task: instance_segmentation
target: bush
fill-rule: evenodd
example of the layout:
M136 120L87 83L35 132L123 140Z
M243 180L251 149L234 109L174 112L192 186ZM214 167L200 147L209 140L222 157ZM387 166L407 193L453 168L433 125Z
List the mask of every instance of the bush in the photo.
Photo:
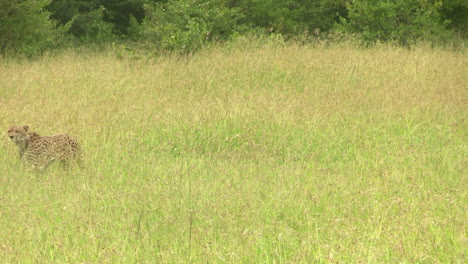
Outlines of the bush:
M468 21L467 17L468 11L468 2L465 0L445 0L440 10L441 15L443 20L450 21L449 28L452 29L463 37L465 38L468 37Z
M89 37L95 35L101 38L108 35L109 29L112 29L112 34L117 35L126 35L130 22L131 17L136 19L140 24L144 16L143 4L147 0L95 0L91 1L87 0L54 0L47 8L52 14L52 18L58 20L60 24L64 25L74 20L70 33L79 39L85 36ZM95 34L97 29L100 34Z
M346 16L346 0L297 0L277 1L255 0L231 0L233 6L239 7L244 15L240 22L253 28L262 28L271 33L279 33L285 35L300 35L306 32L328 32L338 22L340 16Z
M91 11L87 13L82 13L75 15L73 19L69 22L70 26L70 32L82 42L91 42L100 43L111 40L113 36L112 32L113 28L113 24L108 22L104 21L103 17L104 17L105 8L101 6L100 8Z
M441 22L441 18L438 11L441 6L441 2L437 1L423 0L394 0L386 1L364 0L354 0L348 6L348 20L343 19L341 27L344 31L352 33L357 33L365 44L372 44L378 41L387 42L396 42L401 45L405 46L409 46L420 40L440 41L450 37L450 33L446 28L448 22Z
M50 19L50 13L43 10L49 4L50 0L26 0L22 1L10 0L2 0L0 4L0 51L3 56L17 54L21 54L29 57L43 53L45 50L53 48L59 45L63 40L66 27L61 26L57 27L57 23Z
M215 0L211 1L197 0L170 0L165 3L145 4L146 15L140 32L144 40L152 47L159 49L174 51L179 51L187 53L197 50L212 40L220 40L227 39L237 28L237 21L240 15L235 8L228 8L225 0ZM133 32L137 31L134 28Z

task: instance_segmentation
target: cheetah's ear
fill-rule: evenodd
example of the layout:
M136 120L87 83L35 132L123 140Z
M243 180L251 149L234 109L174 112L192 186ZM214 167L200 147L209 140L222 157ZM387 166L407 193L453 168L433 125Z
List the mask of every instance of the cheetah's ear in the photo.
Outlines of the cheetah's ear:
M23 130L28 131L29 126L27 125L26 125L22 127L25 129Z

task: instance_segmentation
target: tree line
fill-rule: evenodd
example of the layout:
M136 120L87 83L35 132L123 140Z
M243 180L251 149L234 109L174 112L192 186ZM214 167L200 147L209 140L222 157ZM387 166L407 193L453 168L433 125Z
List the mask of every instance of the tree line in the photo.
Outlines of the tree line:
M338 34L352 36L365 45L371 45L377 42L390 42L409 47L421 40L442 43L451 41L455 38L466 40L468 25L468 1L462 0L265 0L53 0L2 0L0 4L0 51L1 55L22 54L33 56L48 50L68 45L105 44L123 40L127 43L137 43L146 48L160 50L192 52L211 42L229 40L244 34L279 34L286 38L305 36L313 38L326 38Z

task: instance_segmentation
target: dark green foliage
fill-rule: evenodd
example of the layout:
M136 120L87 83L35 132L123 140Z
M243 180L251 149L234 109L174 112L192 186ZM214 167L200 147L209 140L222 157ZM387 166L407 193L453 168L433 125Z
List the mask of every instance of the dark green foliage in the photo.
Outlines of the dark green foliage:
M441 16L444 21L450 21L449 27L464 37L468 37L468 1L464 0L446 0L442 2L442 7L440 8L440 12Z
M51 13L51 18L58 20L60 24L64 25L68 23L76 16L82 13L88 13L93 10L99 8L96 1L71 0L55 0L50 3L47 8Z
M366 44L371 44L377 41L388 42L396 42L401 45L408 46L420 40L441 40L449 35L446 29L447 22L442 21L438 11L442 4L440 1L424 0L391 0L387 1L367 0L356 0L348 5L348 20L342 19L342 26L346 32L357 33Z
M143 8L144 0L54 0L47 8L53 12L52 17L60 21L61 24L70 24L70 28L69 33L79 39L86 42L101 42L112 39L114 35L127 35L131 17L135 18L140 24L144 17L144 10Z
M33 56L41 53L48 49L56 47L60 42L65 30L61 27L56 28L56 22L49 18L49 12L44 11L44 7L49 4L49 0L26 0L22 1L12 0L2 0L0 3L0 51L2 55L13 54L22 54L28 56Z
M107 0L103 0L99 3L106 8L106 12L105 21L112 23L114 26L114 33L118 35L123 35L127 34L128 28L130 25L130 19L133 18L140 24L143 20L145 15L144 4L145 0L117 0L111 1Z
M93 10L89 12L76 15L70 22L70 31L74 36L78 37L81 41L88 42L96 42L101 43L112 39L112 34L113 24L108 22L104 21L104 13L106 12L105 8L101 6L100 8Z
M298 36L305 41L310 40L310 36L319 37L342 36L333 34L337 32L358 37L367 45L379 42L390 42L409 47L421 40L437 43L446 43L466 40L468 36L468 2L463 0L275 0L82 0L0 0L0 51L3 55L20 53L30 55L38 54L71 39L78 40L78 43L110 43L118 40L131 41L149 49L189 52L195 51L210 42L228 40L247 33L278 36L282 39Z
M141 37L146 41L151 43L151 47L167 50L179 50L185 52L190 52L198 49L210 41L227 39L237 28L237 21L240 16L236 8L228 8L226 0L214 0L210 1L200 0L170 0L163 3L148 4L144 6L147 14L142 26Z
M55 0L48 7L53 13L52 17L58 20L61 24L69 26L69 33L78 39L85 42L101 42L109 39L112 34L113 24L104 21L105 8L99 5L99 2L95 0L91 1L77 0Z
M268 32L272 32L284 34L301 34L307 32L315 32L319 31L326 32L333 28L334 24L338 22L340 16L346 16L346 0L293 0L277 1L255 0L231 0L231 5L242 9L243 18L240 22L249 26L263 28Z
M340 21L340 17L347 17L346 0L298 0L302 8L298 12L297 21L304 23L303 27L307 29L309 33L319 30L322 32L328 32Z

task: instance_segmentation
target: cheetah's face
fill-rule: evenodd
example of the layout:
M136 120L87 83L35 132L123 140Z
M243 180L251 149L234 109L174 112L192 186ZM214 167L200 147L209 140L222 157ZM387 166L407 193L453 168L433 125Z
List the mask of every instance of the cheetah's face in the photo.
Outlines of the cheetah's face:
M27 132L29 127L27 126L20 127L18 126L11 126L8 130L7 135L8 133L8 136L13 142L18 143L22 142L27 139Z

